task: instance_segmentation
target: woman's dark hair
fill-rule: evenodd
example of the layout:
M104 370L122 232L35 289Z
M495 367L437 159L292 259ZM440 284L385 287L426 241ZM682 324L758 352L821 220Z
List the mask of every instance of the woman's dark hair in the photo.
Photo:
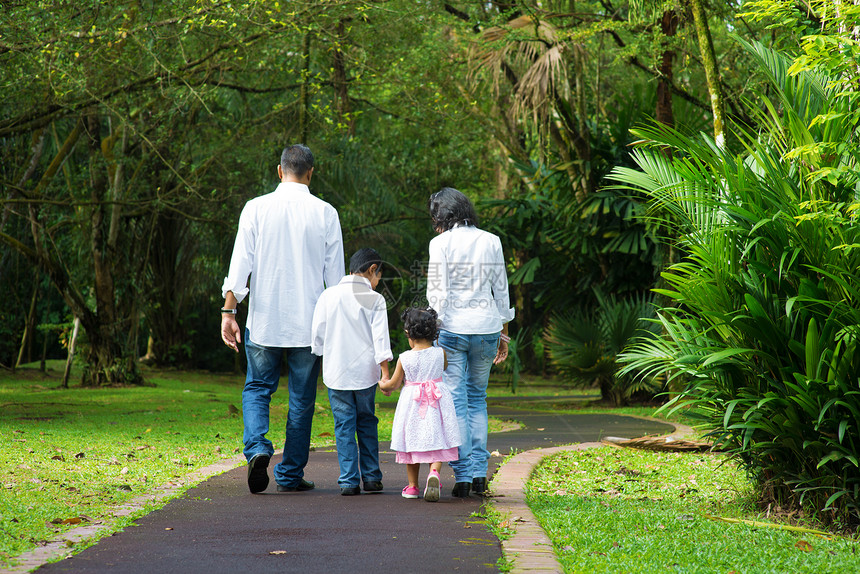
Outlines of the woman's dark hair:
M349 272L352 274L365 272L374 264L378 265L377 272L381 271L382 263L381 256L375 249L369 248L361 248L350 258Z
M310 149L306 146L302 144L294 144L287 147L283 150L280 163L282 170L285 174L291 174L297 177L303 177L314 165L314 157Z
M448 231L458 224L466 226L478 226L478 216L472 203L463 193L453 188L445 187L430 196L429 201L429 209L434 228L439 231Z
M422 340L435 341L438 336L437 315L436 311L431 308L423 308L409 307L402 313L401 318L403 320L406 333L409 338L413 340Z

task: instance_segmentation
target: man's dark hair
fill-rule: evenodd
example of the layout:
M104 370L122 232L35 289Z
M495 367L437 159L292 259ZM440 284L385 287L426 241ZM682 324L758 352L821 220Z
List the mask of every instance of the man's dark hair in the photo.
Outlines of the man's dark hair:
M290 174L301 179L314 165L314 157L310 149L303 144L296 144L285 147L282 153L280 164L284 174Z
M431 308L423 308L409 307L402 313L401 318L404 323L404 329L410 339L419 340L435 341L438 337L439 329L437 323L438 316L435 310Z
M434 228L440 231L448 231L458 224L466 226L478 226L478 217L474 207L470 200L461 192L453 188L445 187L430 196L429 203L429 209Z
M364 273L374 264L378 264L378 272L382 267L382 262L380 254L375 249L369 248L361 248L351 257L350 262L349 270L351 274L360 273Z

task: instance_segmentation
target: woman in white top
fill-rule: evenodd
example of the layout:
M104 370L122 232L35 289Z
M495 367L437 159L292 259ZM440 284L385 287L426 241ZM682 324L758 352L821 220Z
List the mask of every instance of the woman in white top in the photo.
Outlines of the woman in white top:
M451 495L466 498L471 490L482 495L486 488L489 453L487 449L488 423L486 393L491 365L503 362L508 353L507 323L515 317L510 301L505 262L499 237L477 228L478 219L472 202L461 192L452 188L444 188L430 197L429 208L434 228L439 235L430 241L427 298L430 305L438 313L441 329L438 342L446 351L449 362L443 379L452 392L462 441L458 460L450 463L457 480Z

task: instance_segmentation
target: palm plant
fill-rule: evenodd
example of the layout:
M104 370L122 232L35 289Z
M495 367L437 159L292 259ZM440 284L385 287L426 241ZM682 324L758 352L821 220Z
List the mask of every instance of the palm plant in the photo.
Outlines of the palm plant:
M653 337L657 331L653 322L654 312L651 298L642 296L619 300L614 295L606 296L596 292L597 306L552 316L546 336L547 347L553 364L562 376L568 378L574 386L583 387L598 386L601 391L601 399L614 405L623 404L634 392L644 389L653 390L656 385L652 379L636 377L619 372L618 355L634 337Z
M619 168L611 176L623 186L645 192L651 199L650 217L672 228L688 257L665 272L666 288L658 291L670 302L657 313L664 336L642 340L620 356L624 374L645 377L665 376L686 385L671 404L677 408L687 406L722 447L736 455L762 487L780 502L807 504L814 510L827 509L826 518L855 522L860 521L860 355L857 351L860 331L860 229L856 216L858 185L858 141L851 118L851 104L838 80L811 69L789 75L790 58L759 45L747 45L777 94L752 111L759 119L760 133L737 132L743 150L734 154L708 138L693 139L659 126L636 131L644 143L634 154L638 170Z

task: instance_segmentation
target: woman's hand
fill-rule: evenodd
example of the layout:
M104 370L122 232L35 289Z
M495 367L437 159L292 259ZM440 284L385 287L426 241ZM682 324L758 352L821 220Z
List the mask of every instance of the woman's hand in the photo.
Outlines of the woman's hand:
M503 363L507 359L508 355L508 342L504 340L500 340L499 346L495 357L492 364L497 365Z

